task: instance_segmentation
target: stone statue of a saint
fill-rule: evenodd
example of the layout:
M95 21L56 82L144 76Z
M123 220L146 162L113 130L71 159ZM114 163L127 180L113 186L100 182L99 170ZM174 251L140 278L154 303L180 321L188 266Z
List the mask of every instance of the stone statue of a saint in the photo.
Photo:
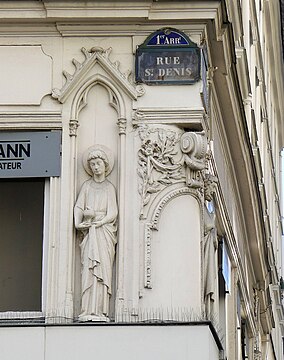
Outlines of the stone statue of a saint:
M205 272L204 297L206 313L208 320L214 315L213 312L214 302L216 294L217 271L216 260L216 252L218 245L217 233L215 221L215 213L208 210L207 206L205 204L204 209L204 254ZM209 174L207 174L204 181L205 189L204 197L207 202L211 202L213 199L213 194L216 192L217 178Z
M118 213L115 188L106 178L112 170L114 162L112 153L109 149L101 145L95 145L87 150L83 158L84 168L92 177L83 183L74 209L75 228L82 233L82 242L80 243L81 255L81 312L79 316L79 321L109 321L109 301L111 294L112 271L115 252L115 245L117 241L116 233L117 229L116 221Z

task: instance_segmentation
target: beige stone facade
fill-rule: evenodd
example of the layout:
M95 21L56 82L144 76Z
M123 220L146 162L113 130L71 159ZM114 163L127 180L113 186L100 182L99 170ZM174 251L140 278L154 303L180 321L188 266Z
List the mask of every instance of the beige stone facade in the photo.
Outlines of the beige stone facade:
M0 338L1 360L27 359L32 360L75 359L88 357L154 359L260 359L279 360L283 358L284 315L282 302L283 280L282 257L281 152L284 142L282 107L284 102L284 77L280 2L275 0L169 1L61 1L43 0L39 1L0 1L0 199L0 250ZM6 175L15 162L24 164L27 153L19 154L15 135L33 133L61 132L60 176L36 176ZM159 30L168 42L154 64L168 68L157 72L160 77L156 84L137 81L137 49ZM188 47L179 47L180 40L169 41L172 31L194 43L200 56L197 79L190 81L192 69L179 66ZM104 161L105 177L93 176L96 170L88 168L88 149L99 144L101 153L93 156ZM86 265L94 277L92 299L86 298L84 286ZM82 302L94 301L90 309L100 309L103 296L103 310L92 310L82 317ZM164 52L175 45L178 53L170 57ZM84 189L84 200L77 201L80 188ZM166 76L176 76L176 81L164 83ZM47 151L40 160L45 164L48 157ZM148 66L143 74L152 77ZM103 248L99 242L110 241ZM188 74L188 83L181 81Z

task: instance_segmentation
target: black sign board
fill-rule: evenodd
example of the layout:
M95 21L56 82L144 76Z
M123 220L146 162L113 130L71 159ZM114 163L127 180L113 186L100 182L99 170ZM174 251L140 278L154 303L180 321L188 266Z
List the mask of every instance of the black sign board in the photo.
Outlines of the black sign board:
M190 40L185 34L175 29L169 28L164 28L150 35L141 46L139 46L136 52L136 83L157 84L192 84L196 82L200 79L200 50L197 45Z

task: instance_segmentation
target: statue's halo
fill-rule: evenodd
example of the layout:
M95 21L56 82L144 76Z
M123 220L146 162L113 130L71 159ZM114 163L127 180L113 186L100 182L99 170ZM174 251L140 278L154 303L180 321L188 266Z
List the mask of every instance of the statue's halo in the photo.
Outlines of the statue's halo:
M92 176L94 174L93 173L89 165L88 158L89 154L94 151L99 151L103 152L106 156L108 160L109 166L106 172L106 176L108 176L111 172L113 168L114 164L114 158L113 153L110 149L103 145L102 145L97 144L90 147L84 152L83 157L83 165L85 170L88 174Z

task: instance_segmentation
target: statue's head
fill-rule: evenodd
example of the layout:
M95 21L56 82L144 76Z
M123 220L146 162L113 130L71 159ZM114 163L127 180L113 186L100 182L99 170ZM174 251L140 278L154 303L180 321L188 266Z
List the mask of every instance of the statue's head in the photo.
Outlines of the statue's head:
M105 172L106 174L109 173L109 161L107 155L101 150L94 150L89 153L87 161L88 161L89 166L90 168L90 164L91 160L100 159L103 161L105 168Z
M105 175L108 176L112 170L114 165L114 159L112 151L103 145L94 145L86 150L83 156L83 164L85 169L88 174L93 175L93 171L90 165L91 161L92 163L96 162L93 160L99 159L103 161L105 169Z

